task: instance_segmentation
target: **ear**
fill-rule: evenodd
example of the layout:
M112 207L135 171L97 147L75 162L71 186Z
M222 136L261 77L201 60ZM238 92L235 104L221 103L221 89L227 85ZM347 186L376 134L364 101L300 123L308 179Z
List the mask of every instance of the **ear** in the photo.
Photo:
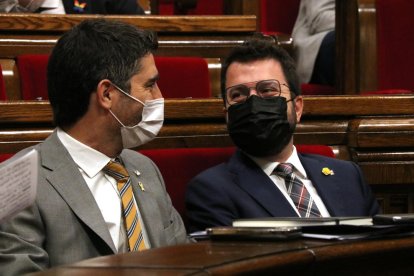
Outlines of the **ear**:
M302 96L298 96L294 99L293 103L294 101L296 116L297 122L295 123L299 123L300 121L303 110L303 98Z
M104 108L109 109L111 108L112 104L112 87L111 82L107 79L102 79L98 84L96 90L97 96L97 100L98 104Z

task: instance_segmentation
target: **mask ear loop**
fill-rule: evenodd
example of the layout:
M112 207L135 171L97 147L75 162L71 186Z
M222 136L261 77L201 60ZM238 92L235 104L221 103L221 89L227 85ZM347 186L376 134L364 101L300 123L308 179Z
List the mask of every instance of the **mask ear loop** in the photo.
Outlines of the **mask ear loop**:
M110 83L119 91L128 97L137 102L143 105L144 106L146 106L146 104L140 100L134 97L128 93L126 92L122 89L112 82Z
M297 96L293 97L295 98L291 98L291 99L286 101L286 103L291 102L289 101L294 101L295 100Z
M109 111L115 119L119 122L122 127L128 127L124 125L117 117L116 115L115 117L115 115L110 108Z

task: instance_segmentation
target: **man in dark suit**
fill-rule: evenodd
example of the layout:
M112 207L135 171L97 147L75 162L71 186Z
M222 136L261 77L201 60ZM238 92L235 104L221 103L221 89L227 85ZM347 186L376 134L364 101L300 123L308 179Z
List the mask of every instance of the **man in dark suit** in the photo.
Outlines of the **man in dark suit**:
M228 162L206 170L190 181L186 196L186 206L190 231L203 230L207 227L231 225L233 220L243 218L272 217L369 216L377 214L379 207L370 189L364 181L362 173L358 166L354 163L316 155L299 154L293 144L293 135L296 125L300 120L303 109L303 102L293 60L282 48L275 46L273 41L263 37L255 37L241 46L235 48L223 64L221 83L229 134L238 149Z
M135 251L187 242L184 225L178 213L172 205L159 170L151 160L132 149L144 144L154 138L162 126L164 115L164 100L157 85L158 75L153 54L158 45L155 33L120 22L95 19L84 21L62 36L58 41L50 57L48 67L48 92L57 128L44 142L34 147L39 153L39 172L36 198L34 204L0 225L0 253L1 275L17 275L75 262L88 258L130 251Z

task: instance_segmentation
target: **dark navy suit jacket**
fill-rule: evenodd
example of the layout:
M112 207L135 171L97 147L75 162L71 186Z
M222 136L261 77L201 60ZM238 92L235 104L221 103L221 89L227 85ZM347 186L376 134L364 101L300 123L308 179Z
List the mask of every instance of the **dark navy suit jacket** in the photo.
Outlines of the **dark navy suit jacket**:
M190 181L186 195L186 204L189 227L190 232L202 230L208 227L231 225L233 220L243 218L268 217L297 217L297 214L283 195L269 177L248 157L240 151L236 151L229 161L211 168L201 173ZM313 154L299 154L299 157L308 177L312 182L331 216L371 216L378 213L379 207L369 187L364 180L361 170L355 163ZM334 171L334 175L326 175L321 172L324 166Z
M79 11L78 9L74 8L74 0L63 0L64 7L67 14L77 14L81 13L86 14L144 14L144 12L140 6L138 5L136 0L83 0L78 2L83 3L87 3L83 11Z

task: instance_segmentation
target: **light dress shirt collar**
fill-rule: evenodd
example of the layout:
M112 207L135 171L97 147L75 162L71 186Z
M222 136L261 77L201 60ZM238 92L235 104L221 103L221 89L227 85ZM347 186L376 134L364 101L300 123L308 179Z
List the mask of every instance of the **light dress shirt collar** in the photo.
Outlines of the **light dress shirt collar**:
M299 176L302 179L307 179L307 176L306 172L301 163L295 146L293 146L293 148L292 152L290 156L284 163L290 163L294 166L294 170L295 174ZM255 157L250 155L247 155L269 176L273 173L274 169L279 165L279 162L275 162L267 160L267 159Z
M315 188L312 183L308 178L305 170L300 160L295 146L293 146L293 150L290 156L284 163L291 163L294 167L294 173L303 183L305 185L316 204L323 217L329 217L330 215L324 203L318 194ZM263 158L259 158L255 157L248 155L270 178L275 184L285 197L291 205L295 212L300 216L298 211L294 205L294 204L287 192L286 186L282 178L273 173L274 169L281 163L277 162L272 162L267 160Z
M74 161L85 174L90 178L94 178L105 166L111 159L107 156L100 152L80 142L73 138L61 129L58 127L57 132L58 137L67 149Z

